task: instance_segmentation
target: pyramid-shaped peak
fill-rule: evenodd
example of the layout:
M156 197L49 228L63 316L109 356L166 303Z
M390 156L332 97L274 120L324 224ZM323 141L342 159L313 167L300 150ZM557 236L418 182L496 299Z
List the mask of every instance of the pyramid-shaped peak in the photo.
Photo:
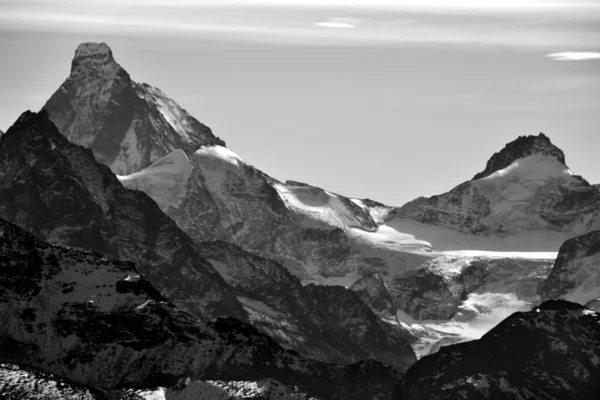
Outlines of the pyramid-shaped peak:
M548 137L542 133L537 134L539 135L520 136L515 140L509 143L500 151L494 154L488 161L484 170L474 176L472 180L484 178L497 171L507 167L517 160L526 157L537 154L541 154L554 157L565 165L565 159L563 151L554 145Z

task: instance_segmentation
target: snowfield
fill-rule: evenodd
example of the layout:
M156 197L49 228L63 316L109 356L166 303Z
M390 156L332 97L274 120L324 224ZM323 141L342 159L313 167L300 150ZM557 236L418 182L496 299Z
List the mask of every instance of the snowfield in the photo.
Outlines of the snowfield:
M176 150L166 156L156 161L148 167L138 172L124 176L116 176L124 186L130 189L134 189L143 190L155 200L161 209L165 209L168 205L176 207L185 196L187 182L192 172L193 168L186 154L181 150Z

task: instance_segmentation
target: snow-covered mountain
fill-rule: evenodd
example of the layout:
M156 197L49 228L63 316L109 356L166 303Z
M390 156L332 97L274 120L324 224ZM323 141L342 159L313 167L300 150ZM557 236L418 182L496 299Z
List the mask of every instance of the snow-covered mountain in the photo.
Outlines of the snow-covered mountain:
M540 284L539 291L542 299L563 299L578 303L596 311L600 311L600 231L592 231L581 236L567 240L561 247L557 258L549 275L545 281Z
M489 236L506 239L513 250L542 251L556 251L564 240L588 231L600 225L600 190L575 174L566 166L563 152L551 143L550 139L542 134L536 136L523 136L508 144L488 161L486 168L472 179L459 185L447 193L429 198L420 198L408 203L397 210L396 217L422 224L420 238L435 239L432 232L427 232L427 227L441 228L471 236ZM494 245L481 243L485 246Z
M268 378L318 398L329 399L373 399L389 395L399 376L400 370L372 361L345 366L338 366L300 357L297 353L285 350L274 341L250 326L231 318L220 318L213 322L202 321L170 304L136 269L134 263L109 260L99 254L48 244L0 218L0 314L4 317L0 329L0 359L2 363L26 365L39 370L33 374L40 377L40 372L52 373L56 376L41 376L48 381L65 380L70 388L85 396L108 390L132 388L147 388L170 387L196 398L207 391L201 384L184 380L259 381ZM15 390L27 390L26 386L15 387L9 383L4 396ZM3 364L0 374L10 378L10 367ZM87 385L92 393L70 384ZM220 385L244 388L239 382ZM11 369L14 373L24 370L17 366ZM58 391L70 389L61 385Z
M222 242L195 243L170 220L144 192L125 189L107 167L97 163L90 151L69 142L49 119L44 110L37 114L25 112L0 140L0 216L52 243L94 251L110 258L133 261L150 282L178 307L196 316L211 319L220 316L228 316L252 323L287 347L304 355L331 362L349 363L364 359L376 359L402 367L410 366L416 359L402 328L391 326L378 319L354 292L328 287L317 293L301 285L298 279L277 263L248 253L235 245Z
M207 241L232 242L246 251L287 268L291 276L265 262L250 261L248 257L233 262L225 253L236 251L221 244L210 264L221 274L254 324L284 344L295 343L301 353L315 356L324 349L303 347L314 339L330 346L331 339L314 333L327 327L318 320L338 321L338 327L371 320L354 301L361 298L380 319L347 331L372 332L368 338L382 337L381 330L387 332L389 346L395 347L393 336L409 337L420 355L436 349L440 345L478 337L512 312L527 309L541 302L535 288L546 277L563 240L597 225L600 191L567 169L563 153L544 135L520 137L491 158L482 172L446 194L416 200L398 209L365 199L353 199L299 182L281 182L250 165L221 142L205 139L178 147L173 140L166 145L160 131L142 130L153 146L160 149L142 163L129 163L129 168L119 170L100 145L111 131L105 130L91 141L75 133L84 122L68 122L73 108L52 108L52 98L46 107L63 134L75 142L91 148L99 161L110 167L125 187L145 192L198 245ZM86 52L110 55L90 58L90 63L78 62L67 82L77 88L69 91L68 104L95 104L93 113L85 111L81 114L95 125L109 127L120 118L118 109L103 105L96 82L97 70L110 70L116 63L104 45L85 44ZM161 114L159 101L149 101L136 108L136 119L154 121ZM342 313L312 304L307 299L318 294L324 299L344 299ZM311 284L348 286L358 296L332 296L335 291L322 291ZM357 335L339 334L346 343L385 343ZM351 356L369 354L379 359L387 344L375 351L365 347ZM172 119L167 118L169 137L187 137L172 131ZM296 328L303 327L302 336L296 336ZM279 316L285 314L288 318L281 325ZM271 291L284 283L285 290ZM117 134L114 142L124 143ZM298 279L305 287L296 287ZM349 310L358 310L353 318ZM170 99L173 108L180 108ZM261 279L247 279L259 275Z
M53 121L64 135L72 142L92 149L98 160L109 167L117 174L127 174L135 172L176 149L193 151L202 145L211 144L225 145L223 141L213 135L208 127L199 122L157 88L132 81L128 73L114 60L111 49L104 43L83 43L77 48L72 63L70 75L44 106Z
M479 340L444 347L437 353L421 358L404 376L393 398L398 400L427 399L528 399L539 398L560 400L569 398L586 399L597 399L600 392L600 315L580 305L564 301L548 301L526 312L518 312L505 319Z

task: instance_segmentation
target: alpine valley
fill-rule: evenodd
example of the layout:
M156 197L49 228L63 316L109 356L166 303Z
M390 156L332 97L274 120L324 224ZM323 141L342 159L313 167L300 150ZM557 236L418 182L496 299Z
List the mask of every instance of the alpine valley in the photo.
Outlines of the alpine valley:
M569 170L564 153L543 134L519 137L491 157L483 170L445 194L414 200L402 206L389 206L370 199L351 198L297 181L280 181L248 164L223 141L158 88L133 81L105 43L83 43L76 49L69 76L38 112L25 111L0 138L0 397L15 399L495 399L600 399L600 188Z

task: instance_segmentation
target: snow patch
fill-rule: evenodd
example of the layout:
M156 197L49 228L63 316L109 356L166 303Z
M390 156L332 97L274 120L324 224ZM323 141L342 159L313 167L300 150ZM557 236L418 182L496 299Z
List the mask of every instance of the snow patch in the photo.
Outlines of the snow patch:
M348 232L349 236L350 236L358 241L363 241L376 248L383 248L394 251L403 252L428 251L432 248L429 242L415 238L415 236L410 234L401 232L388 225L381 225L376 232L370 232L360 229L351 228Z
M141 190L148 194L159 206L163 210L170 206L177 208L187 192L187 182L193 171L193 167L183 150L176 150L162 158L156 161L144 170L125 176L116 176L126 188Z
M244 164L243 160L235 153L229 149L225 147L217 145L211 146L203 146L194 153L201 157L205 157L216 161L225 162L238 167L242 164Z
M174 101L166 96L160 89L145 84L141 86L145 92L149 95L146 99L154 104L164 119L180 137L183 141L190 141L193 130L188 121L187 113Z
M480 236L465 234L442 227L423 224L409 219L394 218L386 222L386 225L398 231L413 235L421 240L431 243L434 249L441 251L451 251L480 250L488 252L533 253L555 253L565 241L570 238L568 234L550 231L540 232L524 232L504 237L492 236Z
M555 181L560 185L568 185L573 182L572 173L564 164L554 157L541 154L535 154L515 161L509 166L484 178L472 181L477 190L489 200L491 212L484 220L490 221L500 221L510 233L522 232L547 228L549 223L531 211L531 205L534 200L539 188L550 184L551 181Z
M301 185L287 185L276 183L272 186L278 191L280 197L286 204L289 209L306 218L300 218L299 223L306 227L311 227L323 229L333 229L337 228L346 229L354 227L361 227L367 229L373 229L366 224L363 217L356 215L356 211L350 207L337 195L322 189L314 187ZM355 201L352 202L365 210L364 203L362 206Z
M285 317L283 315L270 307L264 303L260 301L245 297L241 296L236 297L244 307L244 308L248 308L259 312L268 316L276 319Z

